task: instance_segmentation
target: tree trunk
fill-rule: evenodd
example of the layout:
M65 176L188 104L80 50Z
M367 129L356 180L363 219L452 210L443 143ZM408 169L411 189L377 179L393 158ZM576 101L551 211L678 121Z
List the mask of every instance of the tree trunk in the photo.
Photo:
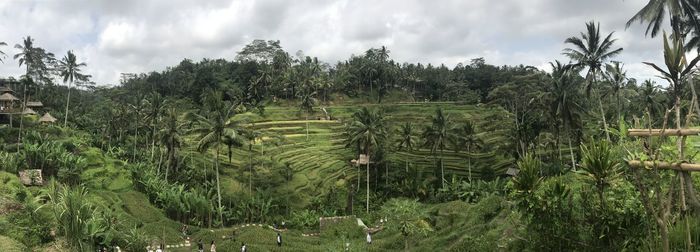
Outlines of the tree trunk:
M367 177L366 184L366 212L369 213L369 205L370 193L369 189L370 173L369 174L370 167L369 150L367 153L367 160L368 158L366 173Z
M468 176L469 182L471 185L472 181L472 177L471 162L471 157L470 146L467 146L467 152L468 158L467 156L468 162Z
M64 123L64 127L67 127L67 120L69 112L69 104L70 100L71 88L72 81L70 81L68 87L68 91L66 105L65 114Z
M602 98L599 94L598 100L601 116L605 132L605 134L607 141L610 141L610 138L608 126L606 119L605 114L602 103Z
M571 144L571 137L569 134L568 139L568 143L570 151L571 161L573 171L574 170L576 170L575 162L575 158L572 145Z
M215 163L216 169L216 176L217 190L218 206L218 210L220 217L221 224L222 228L224 224L223 220L223 216L221 202L221 194L219 172L219 145L217 142L216 147L216 159Z
M442 187L444 190L445 186L444 168L443 155L443 151L441 148L440 153L440 159L441 173Z

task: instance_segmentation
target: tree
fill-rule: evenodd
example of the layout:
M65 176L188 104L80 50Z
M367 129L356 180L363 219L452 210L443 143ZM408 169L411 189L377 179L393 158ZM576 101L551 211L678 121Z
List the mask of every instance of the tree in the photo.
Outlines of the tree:
M693 73L693 69L700 59L700 54L689 62L686 59L683 43L677 36L672 36L670 43L664 32L664 59L666 70L653 63L642 62L650 66L660 73L660 77L668 81L670 85L670 90L674 98L675 120L676 128L681 130L681 101L683 86L687 78L691 77ZM700 201L696 198L695 191L689 171L680 171L681 177L681 186L685 186L685 195L693 206L697 209L700 209ZM677 137L676 142L679 157L679 160L685 160L684 151L684 137Z
M353 114L353 120L348 127L347 132L347 143L346 147L357 146L360 152L368 156L367 169L367 179L366 183L367 195L367 202L366 209L369 213L369 178L370 158L372 153L377 151L376 148L383 146L387 138L387 131L386 124L383 113L381 111L371 110L366 107L364 107Z
M699 5L698 1L692 0L649 0L649 2L626 23L626 28L630 28L631 24L637 21L640 23L648 23L645 34L655 37L663 24L667 13L671 16L671 25L674 32L680 31L680 26L683 18L687 19L691 21L691 25L695 30L699 30L700 24L696 16Z
M660 101L658 96L659 92L659 88L654 81L650 80L645 80L642 85L639 93L640 97L640 102L652 118L655 118L661 114L662 109L662 102Z
M416 140L414 134L414 127L411 122L407 122L402 124L398 130L397 134L399 137L396 142L396 146L398 151L400 151L404 149L409 152L413 150L416 144Z
M231 123L230 119L234 114L234 110L236 106L224 101L221 91L217 91L209 90L203 98L204 102L209 110L206 116L195 113L188 113L188 117L197 124L190 132L199 134L197 148L200 152L204 152L213 147L215 150L215 167L217 188L218 208L222 227L223 225L223 209L221 203L221 199L219 163L219 148L224 135L236 135L238 133L228 127Z
M393 198L386 202L382 208L382 212L388 219L386 226L390 229L400 232L404 239L404 250L409 252L409 237L417 235L426 235L433 230L427 220L427 215L426 208L416 200Z
M181 130L181 126L178 121L178 114L176 108L169 108L166 114L165 122L165 126L160 132L160 143L166 147L167 166L165 176L166 182L168 175L168 171L173 170L171 171L177 172L178 159L177 158L177 150L180 146L182 142L180 134Z
M2 51L0 49L0 62L4 63L3 60L4 59L6 54ZM0 46L5 46L8 44L5 42L0 41Z
M429 146L433 155L437 154L439 150L439 156L441 172L441 180L442 188L445 188L445 179L443 159L443 153L448 144L452 135L453 123L449 116L445 114L442 108L438 108L435 115L431 119L432 123L431 126L427 127L423 133L424 146Z
M89 76L81 74L81 67L87 66L85 62L77 63L77 58L73 52L70 49L67 53L59 63L59 67L60 75L63 79L64 83L68 82L68 92L66 102L65 116L64 123L64 127L67 126L71 89L71 84L73 84L75 80L86 81Z
M608 81L610 85L610 94L615 97L616 101L618 119L622 117L622 108L620 96L621 90L624 88L627 81L626 71L622 69L623 65L622 63L617 61L613 61L612 64L606 64L606 71L604 76Z
M580 33L581 37L570 37L565 40L565 43L573 45L573 48L565 48L562 53L576 62L575 67L587 68L586 78L587 82L585 89L589 95L591 90L597 81L597 73L601 71L602 64L609 59L621 53L623 49L621 48L613 49L613 45L616 40L612 38L614 32L609 34L604 38L601 37L599 27L592 21L586 24L586 33ZM604 110L600 96L598 102L599 102L600 110L606 137L609 141L610 139Z
M36 49L34 48L33 43L33 39L28 35L23 41L22 45L16 43L15 48L22 51L16 54L12 57L16 60L18 59L18 63L20 67L24 64L26 69L25 80L23 83L23 96L22 105L19 111L23 112L26 106L26 99L27 80L31 80L36 67L37 63L40 59ZM20 113L20 130L18 134L17 142L20 143L21 142L21 138L23 126L23 120L24 116ZM18 152L19 150L19 143L18 145Z
M482 147L483 141L476 135L477 133L474 125L471 121L467 121L462 125L454 129L452 140L452 144L456 153L462 150L466 150L467 154L468 166L468 178L471 183L472 179L471 158L473 147Z
M551 86L547 92L549 109L552 117L556 120L557 132L559 132L559 128L563 127L568 134L568 139L570 151L572 169L575 169L575 158L573 153L573 149L571 145L571 137L577 129L581 128L581 123L580 116L582 112L581 106L577 98L580 97L576 82L570 71L572 67L562 65L557 60L555 64L550 62L554 69L552 76ZM560 154L561 156L561 147L558 146Z
M306 87L302 89L302 90L299 94L300 103L299 104L299 110L305 114L306 124L306 140L308 140L309 136L309 127L308 116L312 113L314 112L313 106L315 105L317 100L315 99L316 92L311 90L307 87Z

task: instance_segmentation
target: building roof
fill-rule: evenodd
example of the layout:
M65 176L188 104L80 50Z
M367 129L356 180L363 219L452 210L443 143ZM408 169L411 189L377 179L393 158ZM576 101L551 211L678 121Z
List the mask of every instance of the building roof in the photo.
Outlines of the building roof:
M27 109L26 107L22 113L24 115L36 115L37 113L33 110L32 109L27 107Z
M57 119L55 118L47 112L38 120L40 122L53 123L57 121Z
M508 168L507 172L506 170L506 175L511 176L517 176L519 173L519 169L515 168Z
M0 94L5 93L12 93L13 91L12 89L6 86L0 86Z
M19 100L19 99L10 93L2 93L4 94L0 95L0 101L15 101Z
M28 101L26 104L27 107L43 107L43 103L39 101Z

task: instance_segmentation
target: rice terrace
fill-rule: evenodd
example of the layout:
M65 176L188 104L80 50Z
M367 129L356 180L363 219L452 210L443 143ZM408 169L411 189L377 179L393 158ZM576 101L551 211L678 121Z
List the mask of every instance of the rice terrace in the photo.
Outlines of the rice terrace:
M29 0L0 2L0 168L0 251L152 251L700 251L700 174L700 103L697 92L700 75L700 0L484 1L276 1L272 0L150 1Z

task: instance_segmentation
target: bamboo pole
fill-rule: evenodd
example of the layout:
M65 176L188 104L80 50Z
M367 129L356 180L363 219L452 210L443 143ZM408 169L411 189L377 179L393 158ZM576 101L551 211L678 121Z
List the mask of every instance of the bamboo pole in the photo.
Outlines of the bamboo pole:
M628 129L628 136L695 136L700 135L700 129L643 129Z
M638 168L642 167L647 168L655 167L659 169L666 169L682 171L700 171L700 164L683 163L675 162L677 163L672 163L661 161L644 161L643 165L642 162L638 160L631 160L626 163L632 167Z

